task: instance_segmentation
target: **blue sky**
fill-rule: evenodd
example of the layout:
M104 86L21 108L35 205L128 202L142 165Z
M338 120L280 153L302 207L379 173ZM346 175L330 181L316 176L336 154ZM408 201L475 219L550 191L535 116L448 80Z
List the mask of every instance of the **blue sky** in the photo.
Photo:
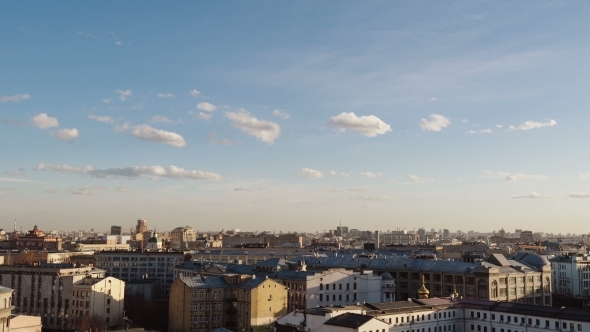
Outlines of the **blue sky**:
M36 223L43 229L108 228L112 223L130 228L139 217L163 229L189 224L200 230L239 228L249 230L320 230L334 228L339 222L358 229L439 228L486 231L518 228L550 232L583 232L590 209L590 169L585 145L590 137L587 89L590 79L588 26L589 6L585 1L459 2L414 1L410 2L368 1L284 2L266 1L165 3L152 1L49 3L51 2L3 2L0 19L0 222L10 230L14 218L27 229Z

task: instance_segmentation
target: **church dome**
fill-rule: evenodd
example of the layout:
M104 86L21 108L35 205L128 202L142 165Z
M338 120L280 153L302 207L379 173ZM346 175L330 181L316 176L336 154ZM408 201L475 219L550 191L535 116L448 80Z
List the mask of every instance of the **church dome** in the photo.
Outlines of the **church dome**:
M390 273L386 272L382 274L381 275L382 280L394 280L394 279Z

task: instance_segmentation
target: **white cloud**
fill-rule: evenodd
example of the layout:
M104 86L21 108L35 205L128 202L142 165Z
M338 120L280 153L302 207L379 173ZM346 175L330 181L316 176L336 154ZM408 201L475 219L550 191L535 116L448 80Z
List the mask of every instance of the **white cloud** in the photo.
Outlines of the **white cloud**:
M111 101L112 100L108 98L104 98L103 100L102 98L102 102L106 104L110 103Z
M350 174L349 173L341 172L340 175L344 177L350 177Z
M416 182L420 182L425 180L417 176L413 175L408 175L405 177L412 181Z
M536 192L531 192L530 194L524 195L514 195L509 198L516 199L522 199L520 198L529 199L546 198L550 198L553 196L547 195L541 195Z
M85 174L90 176L99 178L110 177L121 177L136 178L145 175L149 177L160 177L176 179L207 180L222 180L221 176L216 173L197 170L189 170L177 167L173 165L166 168L162 166L138 166L119 168L97 169L90 165L83 167L77 167L66 165L42 164L37 165L36 170L43 171L47 170L65 173Z
M153 116L149 121L152 123L174 123L175 121L170 119L165 116Z
M352 112L343 112L338 115L330 117L327 124L333 127L340 132L344 132L349 130L358 132L367 137L374 137L378 135L382 135L388 132L392 131L390 125L373 115L363 116L358 116Z
M199 118L197 119L209 121L212 117L212 113L199 112L199 113L197 117Z
M585 180L590 179L590 173L580 173L579 176L583 179Z
M60 129L56 131L51 133L51 135L58 139L63 140L71 140L77 138L79 135L79 131L75 128L71 128L73 129Z
M500 128L498 129L503 128L503 125L498 124L497 126L496 124L496 128Z
M506 181L515 181L523 179L532 179L539 180L547 178L543 175L537 175L518 173L512 173L501 171L493 171L485 170L483 178L489 178L502 179Z
M131 192L132 190L130 188L124 187L116 187L115 189L119 192Z
M144 108L144 104L142 103L138 103L136 104L132 106L131 105L131 110L143 110Z
M96 194L96 193L92 191L87 188L81 188L72 192L72 194L76 195L87 196L95 196Z
M19 183L33 182L33 181L25 179L15 178L0 178L0 182L4 182Z
M492 130L490 129L483 129L479 130L470 130L465 133L469 134L491 134L492 132Z
M272 113L273 115L282 119L286 119L285 120L290 118L290 116L286 111L278 109L276 109L272 111Z
M268 144L273 144L275 140L280 135L281 129L279 124L269 121L259 120L250 113L242 109L235 112L229 112L225 113L225 117L229 119L234 127Z
M333 170L332 169L329 173L329 175L333 176L337 174L337 172Z
M433 97L429 99L429 102L434 102L438 101L438 98L434 97Z
M466 119L462 119L461 122L464 123L468 123L468 120Z
M557 125L556 121L552 119L551 119L547 122L539 122L527 121L518 126L510 126L509 129L512 130L528 130L546 127L549 127Z
M157 97L159 98L163 98L167 99L171 98L175 98L175 95L171 93L157 93Z
M202 111L211 112L215 111L216 107L216 106L210 103L204 102L202 102L197 104L197 108Z
M590 193L571 193L570 192L569 197L574 198L590 198Z
M118 94L119 94L119 98L121 101L125 101L131 97L132 97L132 90L128 89L126 90L115 90L114 92Z
M193 89L189 91L189 94L194 97L196 97L202 94L201 93L201 92L195 89Z
M312 179L323 178L325 175L320 171L308 168L301 168L297 173L298 176L307 178Z
M420 121L419 125L423 131L429 131L440 132L444 128L451 124L450 119L442 115L433 113L429 115L429 120L422 118Z
M0 103L7 102L18 102L26 100L31 98L32 97L28 94L15 94L17 95L1 96L0 97Z
M106 116L98 116L91 114L89 116L88 114L88 119L89 119L97 121L104 123L109 123L109 124L114 122L114 120L112 117Z
M360 175L371 179L375 179L380 177L384 174L381 173L367 172L361 172Z
M41 113L30 119L31 126L32 125L39 128L44 129L52 127L56 127L59 126L59 122L56 118L50 117L45 113Z
M130 129L131 135L139 139L151 142L162 143L167 144L178 147L184 147L186 144L186 142L182 136L176 133L168 131L157 129L145 124L141 125L135 126Z
M67 165L57 165L41 163L36 166L35 170L39 171L43 171L48 170L63 173L77 173L81 174L90 172L94 170L94 166L88 165L84 167L75 167Z
M218 138L216 134L213 132L209 134L208 138L207 138L210 143L214 145L222 145L231 146L240 144L240 142L232 141L228 139L226 139Z

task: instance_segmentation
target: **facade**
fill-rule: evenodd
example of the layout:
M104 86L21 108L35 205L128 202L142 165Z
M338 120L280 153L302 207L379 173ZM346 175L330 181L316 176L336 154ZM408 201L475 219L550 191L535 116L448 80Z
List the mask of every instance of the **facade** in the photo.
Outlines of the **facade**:
M393 231L390 233L384 234L380 234L380 239L384 246L391 245L405 245L414 244L419 241L419 234L410 234L405 230L401 230L399 231Z
M147 220L143 220L141 219L137 221L136 230L136 234L142 234L147 231L148 231Z
M178 227L170 232L170 248L173 250L181 250L194 249L196 246L197 236L197 232L190 226L186 226L184 227Z
M113 277L99 278L86 277L77 281L73 285L73 296L70 313L72 317L92 316L96 315L100 316L108 327L123 326L125 282L121 280Z
M226 328L232 331L249 331L252 326L266 325L273 322L279 317L287 313L287 289L281 284L271 279L244 275L204 276L200 275L195 277L179 277L173 284L170 291L169 310L169 332L199 331L210 331L216 328Z
M73 328L74 320L82 315L91 317L98 316L104 319L103 323L108 326L116 326L122 324L121 320L112 317L123 317L123 291L118 292L118 288L124 289L124 283L119 287L119 281L114 278L105 278L105 271L88 267L83 268L35 266L0 266L0 285L14 289L14 295L12 300L15 314L35 315L40 317L45 328L61 330ZM113 302L100 306L93 305L100 298L111 298ZM117 306L120 301L122 306Z
M306 260L308 269L346 268L348 270L366 269L381 272L389 272L396 281L396 299L401 300L412 298L417 298L422 276L425 278L426 286L430 291L431 296L445 297L453 294L455 286L460 295L465 297L551 306L552 302L551 266L548 260L541 256L529 254L521 256L519 260L509 260L499 254L493 254L484 261L476 262L469 262L430 260L395 256L391 257L377 257L373 258L349 256L333 257L322 257L302 256L296 260Z
M29 249L34 250L62 250L62 237L48 236L42 231L38 229L37 225L35 225L33 230L28 231L25 235L18 235L16 242L16 248L19 250Z
M161 293L163 297L168 297L170 286L174 279L174 267L184 260L184 252L131 252L113 251L111 252L97 252L95 255L95 267L106 270L112 276L127 282L138 279L151 278L161 279Z
M574 332L581 332L590 330L590 315L585 311L573 309L545 307L527 304L469 299L445 298L432 298L428 299L415 299L403 302L366 304L351 307L317 308L290 313L278 319L275 325L277 332L313 332L317 331L326 332L446 332L540 332L552 330ZM383 324L372 323L375 320ZM335 319L339 324L334 324Z
M222 244L224 248L233 248L251 244L257 244L266 245L271 248L278 247L297 247L299 248L303 246L303 237L293 234L288 234L274 235L246 235L224 236L222 240Z
M13 289L5 287L0 286L0 332L5 332L9 331L10 322L11 318L11 312L14 308L13 304L12 306Z
M590 298L590 258L586 255L577 255L573 254L554 257L550 260L553 272L553 293L565 297Z
M113 225L111 228L110 235L122 235L122 228L121 226L117 226Z
M10 322L10 332L41 332L42 328L41 317L36 316L20 315L12 315Z

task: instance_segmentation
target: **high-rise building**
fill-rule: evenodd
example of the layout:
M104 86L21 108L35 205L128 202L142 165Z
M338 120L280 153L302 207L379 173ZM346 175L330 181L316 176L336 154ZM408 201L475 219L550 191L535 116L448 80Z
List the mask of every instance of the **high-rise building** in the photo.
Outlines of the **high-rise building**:
M111 228L110 235L122 235L122 228L121 226L117 226L113 225Z
M147 220L140 219L137 221L136 232L137 234L141 234L147 231L147 229L148 231Z

